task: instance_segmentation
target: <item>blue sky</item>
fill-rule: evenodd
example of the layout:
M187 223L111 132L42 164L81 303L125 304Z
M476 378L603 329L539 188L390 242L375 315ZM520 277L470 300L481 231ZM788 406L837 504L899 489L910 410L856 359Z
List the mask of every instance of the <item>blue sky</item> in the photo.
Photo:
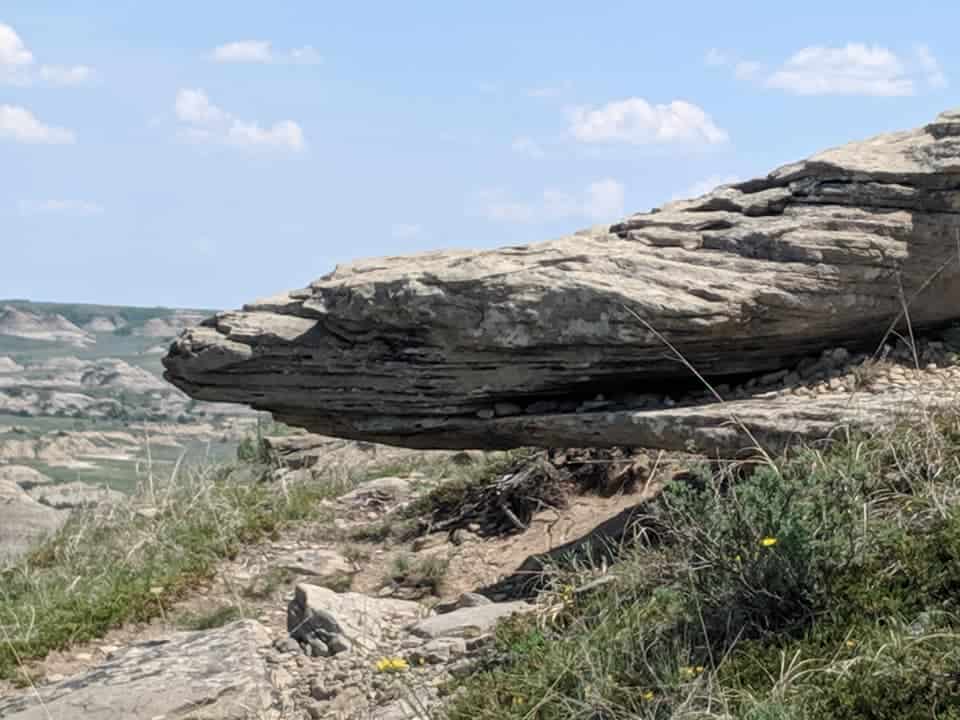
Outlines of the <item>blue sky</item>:
M445 247L491 247L546 239L703 190L719 182L755 176L820 149L885 131L921 125L957 102L960 6L941 2L672 3L539 1L467 3L180 1L3 0L0 17L0 298L224 308L307 283L348 259Z

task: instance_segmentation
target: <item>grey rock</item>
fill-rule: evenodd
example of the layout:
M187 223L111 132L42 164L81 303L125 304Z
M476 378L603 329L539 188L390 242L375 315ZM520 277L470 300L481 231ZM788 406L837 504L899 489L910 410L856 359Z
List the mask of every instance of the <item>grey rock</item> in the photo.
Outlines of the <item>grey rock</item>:
M300 645L296 639L288 636L277 639L273 644L274 648L283 653L297 653L301 651Z
M409 628L410 633L423 638L460 637L474 637L488 633L500 620L517 613L529 612L533 609L531 605L521 601L494 603L472 607L463 608L452 612L433 616L420 621Z
M430 641L415 649L409 655L410 661L412 665L427 664L442 664L467 654L467 641L461 637L441 637Z
M60 528L67 519L67 513L42 504L35 500L14 480L0 479L0 565L16 560L34 546Z
M284 554L276 558L272 563L277 567L285 569L295 574L320 577L329 577L351 572L353 568L349 561L336 551L325 548L306 548Z
M465 608L477 607L492 604L491 600L485 596L478 593L468 592L460 595L455 601L448 603L439 603L432 608L436 614L444 614Z
M416 603L399 600L374 598L358 593L337 593L323 587L303 583L296 586L294 597L288 605L287 618L287 628L291 636L302 642L309 642L310 638L316 638L324 642L333 654L348 650L353 644L367 651L374 651L381 642L387 629L392 625L408 623L421 615L421 607Z
M212 631L176 633L163 640L133 645L116 653L113 658L86 672L37 689L37 694L25 692L17 696L0 697L0 716L8 720L48 720L53 717L74 720L112 720L116 718L194 718L198 720L247 720L252 717L265 717L274 704L273 691L266 665L257 650L270 643L268 631L257 622L248 620L234 623Z
M451 251L363 261L339 267L306 288L255 302L240 311L223 313L182 334L164 359L167 379L197 399L251 404L282 421L328 435L424 448L621 445L682 448L690 441L711 450L746 442L739 430L704 432L700 409L686 415L619 414L611 409L502 417L491 410L500 402L524 406L531 400L579 403L612 391L678 397L670 385L691 380L690 372L663 344L667 340L708 378L777 372L828 348L872 349L901 312L900 296L911 298L910 315L915 331L960 319L960 264L956 260L960 215L960 112L947 112L925 127L852 143L777 169L765 177L718 188L708 194L546 243L488 251ZM834 429L818 406L794 397L786 423L778 423L766 398L755 401L765 429L783 443L796 434ZM865 405L870 421L886 419Z

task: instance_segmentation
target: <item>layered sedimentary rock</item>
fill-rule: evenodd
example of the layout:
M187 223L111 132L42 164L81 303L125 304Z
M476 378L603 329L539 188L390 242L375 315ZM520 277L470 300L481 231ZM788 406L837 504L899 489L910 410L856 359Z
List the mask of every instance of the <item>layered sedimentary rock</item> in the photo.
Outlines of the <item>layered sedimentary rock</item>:
M718 188L709 194L546 243L481 252L454 251L363 261L341 267L307 287L221 314L182 334L164 359L168 379L197 399L244 403L321 434L411 446L436 448L624 444L671 447L690 442L709 448L744 444L744 436L731 415L773 439L824 433L839 422L871 422L902 408L902 393L868 393L841 401L822 397L742 398L735 404L701 403L670 407L699 383L691 369L714 382L726 383L785 370L827 348L873 349L908 318L913 331L942 326L960 317L960 113L946 112L924 128L853 143L777 169L764 178ZM946 402L939 391L930 402Z

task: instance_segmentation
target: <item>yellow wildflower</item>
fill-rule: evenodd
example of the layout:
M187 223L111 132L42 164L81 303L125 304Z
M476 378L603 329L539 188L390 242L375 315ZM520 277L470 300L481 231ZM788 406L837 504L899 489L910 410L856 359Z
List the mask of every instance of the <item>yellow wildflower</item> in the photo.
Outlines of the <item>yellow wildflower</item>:
M514 696L512 700L512 704L517 706L520 705L524 705L525 703L525 699L521 696Z
M648 690L643 694L642 698L646 701L651 701L654 699L654 695L653 691Z
M376 667L379 672L402 672L409 669L409 664L403 658L397 657L384 657L377 661Z
M777 538L768 536L763 538L759 543L764 547L771 547L777 544L778 541Z
M851 639L846 640L846 647L851 648L855 647L856 643L857 642Z

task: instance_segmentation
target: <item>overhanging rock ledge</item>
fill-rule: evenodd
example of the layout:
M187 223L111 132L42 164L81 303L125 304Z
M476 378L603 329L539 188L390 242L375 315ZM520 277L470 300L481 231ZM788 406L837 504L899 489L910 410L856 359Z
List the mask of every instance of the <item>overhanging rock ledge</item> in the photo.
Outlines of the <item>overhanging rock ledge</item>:
M747 182L720 187L708 194L545 243L487 251L447 251L361 261L342 266L303 289L251 303L239 311L222 313L181 334L164 360L167 379L197 399L244 403L317 433L422 448L491 448L533 444L553 446L628 445L733 451L746 443L735 416L766 442L783 444L793 437L823 435L838 424L886 422L903 407L953 402L952 391L906 390L808 395L756 393L722 405L697 396L698 383L665 340L704 376L716 383L735 384L759 375L789 369L828 348L874 349L902 319L906 303L913 330L944 327L960 316L960 113L952 110L921 129L882 135L826 151Z

